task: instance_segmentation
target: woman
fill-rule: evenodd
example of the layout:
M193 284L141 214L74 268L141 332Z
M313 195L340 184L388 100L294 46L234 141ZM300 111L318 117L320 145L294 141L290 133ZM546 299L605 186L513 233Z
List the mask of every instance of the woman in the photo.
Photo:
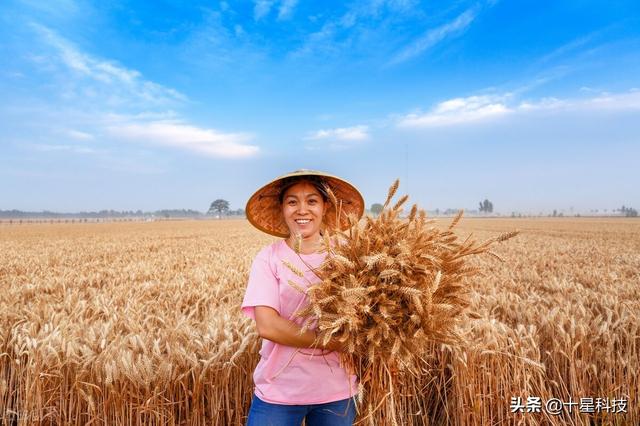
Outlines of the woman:
M311 269L319 267L327 254L321 251L321 235L325 226L345 228L349 225L343 218L336 225L337 211L361 217L364 209L364 200L356 188L340 178L319 172L301 170L280 177L259 189L248 201L246 209L248 220L261 231L284 238L262 249L253 261L246 292L242 305L242 312L255 320L258 332L263 339L259 362L254 373L255 390L248 418L248 426L258 425L299 426L304 418L307 426L330 425L351 425L355 417L354 395L357 389L356 377L348 374L339 362L340 343L332 340L325 346L316 346L316 333L312 330L301 333L301 319L293 315L308 302L304 291L310 285L319 281ZM332 204L326 187L331 188L339 206Z

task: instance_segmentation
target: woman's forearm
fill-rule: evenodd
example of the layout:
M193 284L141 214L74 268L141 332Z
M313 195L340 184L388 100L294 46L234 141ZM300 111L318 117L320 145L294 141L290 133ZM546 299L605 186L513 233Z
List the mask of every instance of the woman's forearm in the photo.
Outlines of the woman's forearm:
M311 348L313 347L331 350L338 350L340 345L333 341L323 347L321 344L316 345L316 333L311 330L307 330L301 333L301 327L295 323L287 319L282 317L272 308L264 306L255 306L255 315L258 332L261 337L279 344L300 348Z

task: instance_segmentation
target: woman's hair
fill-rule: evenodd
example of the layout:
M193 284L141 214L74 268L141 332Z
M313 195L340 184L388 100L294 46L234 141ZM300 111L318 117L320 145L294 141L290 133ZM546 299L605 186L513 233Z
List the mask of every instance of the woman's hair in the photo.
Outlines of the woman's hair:
M296 184L300 182L307 182L311 184L320 194L324 202L328 202L329 198L326 188L329 186L326 181L322 176L309 175L304 176L296 176L288 177L282 180L279 191L278 196L279 204L283 205L282 204L284 200L284 196L287 190Z

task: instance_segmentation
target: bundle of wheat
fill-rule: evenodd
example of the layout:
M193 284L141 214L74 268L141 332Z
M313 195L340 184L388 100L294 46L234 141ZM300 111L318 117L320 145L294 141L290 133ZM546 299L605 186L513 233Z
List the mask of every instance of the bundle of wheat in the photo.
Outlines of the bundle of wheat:
M455 330L455 325L468 303L465 279L478 273L478 268L469 265L468 256L488 252L492 244L513 237L517 232L509 232L479 244L470 237L461 242L452 230L462 217L462 210L446 230L438 230L426 216L426 212L414 205L406 219L401 217L402 207L409 197L405 195L389 207L400 183L397 179L390 189L381 214L376 218L366 217L364 223L358 223L354 217L349 218L352 227L346 232L325 233L323 249L328 251L327 259L316 272L321 281L308 289L309 304L296 314L304 319L304 330L315 324L319 343L327 344L332 338L344 343L343 362L360 377L360 396L366 395L367 401L366 418L375 423L395 424L397 416L394 399L394 390L401 381L422 374L426 349L433 343L458 343L462 340Z

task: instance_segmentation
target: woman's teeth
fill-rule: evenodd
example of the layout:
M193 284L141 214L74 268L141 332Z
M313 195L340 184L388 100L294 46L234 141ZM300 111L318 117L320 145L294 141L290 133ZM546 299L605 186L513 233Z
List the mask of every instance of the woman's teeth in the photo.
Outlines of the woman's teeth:
M308 219L304 220L295 220L296 223L301 224L305 224L310 222L310 220Z

